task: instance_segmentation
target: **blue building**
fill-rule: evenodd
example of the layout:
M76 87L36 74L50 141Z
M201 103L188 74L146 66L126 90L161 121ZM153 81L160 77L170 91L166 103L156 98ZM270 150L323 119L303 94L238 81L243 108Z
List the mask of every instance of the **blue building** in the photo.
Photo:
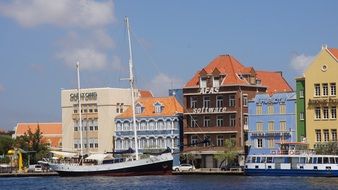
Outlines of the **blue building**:
M249 150L249 154L266 154L277 153L279 149L278 143L285 142L296 142L297 137L296 134L296 94L293 92L286 93L276 93L271 96L268 94L257 94L253 100L248 101L248 134Z
M182 144L182 131L183 121L182 123L183 108L176 98L172 96L167 97L162 97L158 98L152 97L146 97L140 98L136 101L135 105L136 121L138 141L138 148L140 153L149 152L159 152L164 150L168 147L176 153L180 152L180 144ZM115 151L120 151L127 150L130 148L135 149L134 136L132 121L132 109L130 107L123 113L115 118L116 127L115 134ZM175 154L177 155L174 159L174 164L179 165L179 154Z

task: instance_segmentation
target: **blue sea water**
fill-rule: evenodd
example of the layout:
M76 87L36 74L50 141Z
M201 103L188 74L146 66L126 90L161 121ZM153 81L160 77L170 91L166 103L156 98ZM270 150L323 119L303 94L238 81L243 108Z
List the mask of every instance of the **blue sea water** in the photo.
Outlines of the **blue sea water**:
M0 178L0 189L5 190L10 189L39 190L50 189L63 190L70 189L75 190L94 189L98 190L107 189L150 189L148 190L163 189L173 190L182 189L238 189L249 190L253 189L268 190L280 190L293 189L297 190L314 189L338 189L338 178L305 177L264 177L242 176L207 175L175 175L171 176L147 176L125 177L59 177L55 176L51 177L24 177Z

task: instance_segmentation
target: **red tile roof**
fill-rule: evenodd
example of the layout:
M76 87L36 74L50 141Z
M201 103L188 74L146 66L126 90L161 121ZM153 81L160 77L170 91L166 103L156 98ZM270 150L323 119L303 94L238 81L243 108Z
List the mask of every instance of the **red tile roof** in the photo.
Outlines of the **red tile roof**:
M338 49L334 48L328 48L328 49L335 58L336 59L338 60Z
M267 93L271 94L270 95L277 92L290 92L294 90L291 87L283 77L281 72L260 71L256 71L256 77L261 80L261 85L267 87Z
M248 74L261 80L261 85L267 87L267 92L271 94L275 92L287 92L292 91L292 89L280 72L255 71L253 67L247 67L243 66L240 62L230 55L220 55L213 60L205 67L200 71L195 74L191 80L186 83L185 88L194 87L199 87L199 83L200 77L206 75L210 75L216 70L226 77L223 80L221 85L250 85L249 81L240 76L242 75ZM337 54L338 56L338 49Z
M141 97L153 97L152 92L148 90L139 90L140 96Z
M189 81L186 83L185 87L195 87L199 85L199 80L200 76L204 74L203 71L205 71L207 75L208 74L212 74L215 69L216 69L221 73L219 74L225 75L225 79L223 80L222 85L227 84L247 84L249 83L245 80L240 78L237 74L248 73L251 69L252 68L247 68L245 67L238 61L233 57L229 55L220 55L213 60L205 67L201 70L201 72L196 73L194 77Z
M174 116L178 114L176 113L183 113L183 109L182 105L178 102L176 98L172 96L168 96L170 97L150 97L142 98L142 97L137 100L135 105L139 103L140 104L145 108L141 114L136 114L136 117L145 117L160 116L158 115L165 116ZM125 112L116 117L117 118L131 118L132 116L132 110L130 106ZM162 104L163 108L162 112L160 113L155 113L155 108L154 104L158 103Z
M43 137L42 141L45 142L51 143L51 147L59 147L59 143L61 142L62 134L62 124L60 123L18 123L16 127L14 136L21 136L28 132L29 128L32 132L32 133L36 132L37 129L39 125L39 127Z

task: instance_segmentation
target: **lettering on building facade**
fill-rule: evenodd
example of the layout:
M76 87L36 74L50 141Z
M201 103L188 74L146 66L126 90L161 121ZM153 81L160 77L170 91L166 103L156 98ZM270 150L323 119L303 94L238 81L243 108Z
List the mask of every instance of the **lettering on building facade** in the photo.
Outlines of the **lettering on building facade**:
M80 96L82 101L86 101L97 100L97 92L91 92L87 93L81 93L81 95ZM70 96L70 100L71 102L76 101L78 101L78 93L71 93Z
M193 111L194 114L205 113L217 113L226 112L227 108L226 110L226 107L222 107L210 108L202 107L204 108L194 108Z
M214 94L219 92L219 87L204 87L206 88L201 88L200 90L200 94Z
M332 104L338 104L338 99L336 98L329 98L327 99L309 99L308 104L310 105L314 105L325 104L323 105Z

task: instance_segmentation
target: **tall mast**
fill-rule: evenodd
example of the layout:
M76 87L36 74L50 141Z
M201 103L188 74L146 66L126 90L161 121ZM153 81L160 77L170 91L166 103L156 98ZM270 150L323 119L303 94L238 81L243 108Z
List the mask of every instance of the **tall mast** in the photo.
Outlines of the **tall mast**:
M132 106L133 123L134 137L135 148L136 160L138 160L139 159L138 150L137 130L136 125L135 108L135 104L134 89L134 83L133 68L132 53L131 44L130 33L130 29L128 17L125 17L126 26L127 26L129 50L129 80L131 92Z
M81 111L82 111L81 109L82 105L81 107L81 102L80 98L81 100L80 83L80 79L79 62L78 60L76 65L77 71L77 82L78 90L77 88L78 92L78 104L79 120L79 126L80 130L79 128L80 136L80 155L83 156L83 143L82 130L83 132L82 127L83 129L82 124L82 115Z

